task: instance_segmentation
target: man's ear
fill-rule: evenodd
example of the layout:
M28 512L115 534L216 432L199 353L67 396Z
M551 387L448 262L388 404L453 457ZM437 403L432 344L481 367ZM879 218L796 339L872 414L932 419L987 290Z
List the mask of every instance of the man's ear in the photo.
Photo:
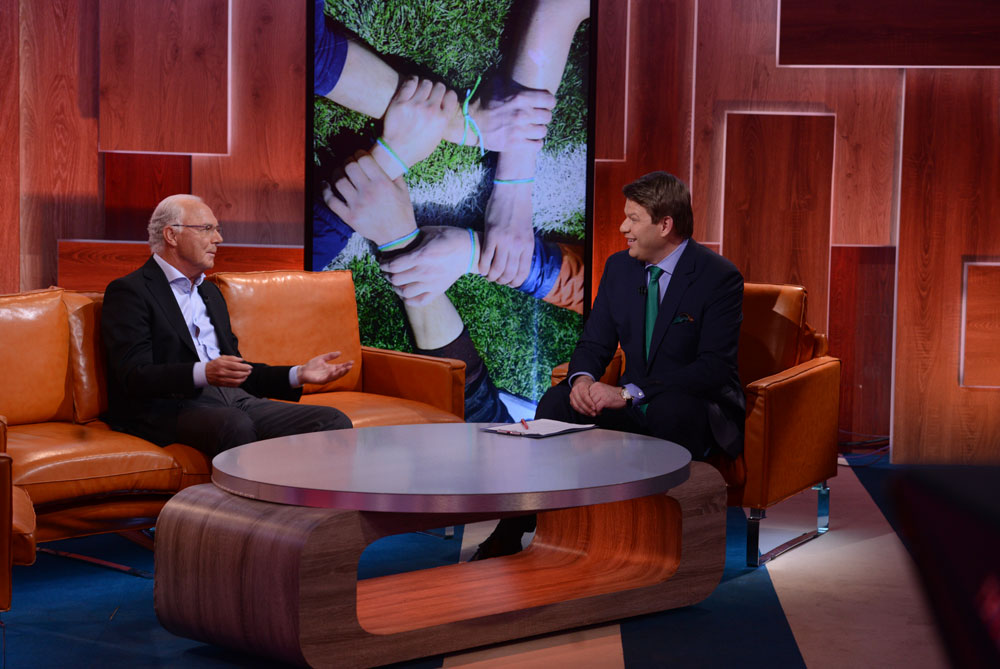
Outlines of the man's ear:
M163 228L163 233L162 233L165 245L168 246L177 246L177 229L168 225Z
M660 233L661 237L667 237L672 231L674 227L674 223L671 216L666 216L659 220L657 224L660 229Z

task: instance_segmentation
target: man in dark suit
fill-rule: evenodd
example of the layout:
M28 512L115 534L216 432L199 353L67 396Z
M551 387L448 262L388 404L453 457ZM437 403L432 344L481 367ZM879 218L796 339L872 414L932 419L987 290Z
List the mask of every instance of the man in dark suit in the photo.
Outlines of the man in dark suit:
M298 401L303 383L325 384L346 374L354 362L331 363L340 352L326 353L294 368L247 362L241 357L223 296L215 285L204 281L204 272L213 266L217 245L222 242L220 227L209 206L193 195L173 195L156 207L148 227L152 256L140 269L112 282L105 291L102 315L102 333L107 353L109 405L106 420L113 428L165 445L179 440L211 455L251 441L299 433L352 427L350 419L335 408L275 402L264 397ZM299 325L289 322L290 332Z
M629 248L608 258L590 315L570 361L567 380L545 392L535 416L579 423L596 423L599 427L655 436L680 444L691 452L693 459L702 460L718 452L736 458L742 451L746 401L737 371L737 352L742 312L743 277L732 263L692 240L693 218L687 185L666 172L653 172L625 186L625 219L619 226ZM518 552L522 533L534 527L534 516L502 520L494 534L480 546L476 559ZM619 345L625 354L625 369L618 386L598 382Z

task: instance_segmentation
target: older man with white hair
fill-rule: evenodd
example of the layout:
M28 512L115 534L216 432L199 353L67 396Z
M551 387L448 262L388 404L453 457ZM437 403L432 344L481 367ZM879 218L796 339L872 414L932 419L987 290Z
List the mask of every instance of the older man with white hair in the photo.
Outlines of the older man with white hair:
M210 455L252 441L300 433L353 427L349 417L331 407L300 405L266 399L298 400L304 383L324 384L345 375L354 361L334 363L340 352L322 354L299 366L271 366L245 361L239 352L224 298L216 285L204 281L204 272L213 266L218 245L223 241L220 226L210 207L197 196L182 194L167 197L156 207L148 227L151 257L141 268L112 282L106 290L102 315L102 332L107 353L109 406L105 419L115 429L142 437L161 445L177 442L187 443Z

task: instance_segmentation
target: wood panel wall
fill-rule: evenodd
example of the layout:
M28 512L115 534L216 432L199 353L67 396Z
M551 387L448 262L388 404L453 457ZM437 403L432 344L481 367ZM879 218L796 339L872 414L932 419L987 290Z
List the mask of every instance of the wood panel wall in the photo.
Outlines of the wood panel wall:
M157 2L136 2L132 0L100 0L100 92L99 121L101 149L105 151L139 151L163 153L225 153L228 149L228 88L229 0L161 0Z
M908 70L906 86L906 120L903 148L897 294L898 299L893 434L893 460L900 462L941 462L964 463L1000 462L1000 389L967 388L960 385L960 350L964 261L1000 257L1000 114L1000 70Z
M835 120L832 115L808 115L731 113L726 116L726 147L724 173L723 236L722 253L740 268L746 281L765 283L793 283L807 288L809 323L822 332L827 332L827 297L829 266L831 193Z
M1000 264L999 259L988 262L969 262L965 264L965 274L963 298L963 344L961 385L967 387L980 387L1000 389L1000 306Z
M238 0L232 7L233 57L231 89L233 107L230 152L225 156L195 156L192 160L192 192L203 197L227 229L227 242L267 244L302 244L304 237L305 124L306 56L306 2L289 2L285 0Z
M22 0L20 4L20 105L19 134L21 157L20 181L21 205L20 218L21 284L24 289L41 287L56 283L56 240L64 237L103 236L103 222L100 210L100 179L97 156L97 27L96 0Z
M19 105L12 103L18 99L19 81L19 53L18 0L0 0L0 62L5 64L0 70L0 99L6 111L0 110L0 294L17 292L20 284L19 259L20 254L19 191L20 160L18 139L19 121Z
M191 192L191 157L186 155L103 153L104 186L104 206L106 237L113 240L146 240L148 236L146 230L152 212L160 201L169 195Z
M596 292L605 261L612 254L625 248L619 226L624 217L622 187L642 175L655 170L667 170L688 183L690 160L689 118L690 114L693 64L694 0L629 0L620 2L600 2L598 18L599 43L609 47L608 53L601 51L597 57L597 125L595 138L594 201L592 268L592 295ZM621 137L624 137L624 155L620 154ZM604 90L604 82L613 82L609 90ZM607 109L617 105L617 112Z

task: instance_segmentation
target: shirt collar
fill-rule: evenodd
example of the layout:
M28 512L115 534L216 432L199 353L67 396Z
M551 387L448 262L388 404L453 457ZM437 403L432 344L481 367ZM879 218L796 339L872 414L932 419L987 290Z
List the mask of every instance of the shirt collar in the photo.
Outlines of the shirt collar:
M688 239L686 237L678 247L665 258L655 265L662 269L665 275L672 275L675 270L680 258L688 243ZM647 271L652 264L647 264L646 267Z
M156 253L152 253L153 257L166 276L168 283L172 284L182 279L185 283L184 285L192 290L200 286L205 277L204 273L200 274L193 283L182 273L172 265Z

